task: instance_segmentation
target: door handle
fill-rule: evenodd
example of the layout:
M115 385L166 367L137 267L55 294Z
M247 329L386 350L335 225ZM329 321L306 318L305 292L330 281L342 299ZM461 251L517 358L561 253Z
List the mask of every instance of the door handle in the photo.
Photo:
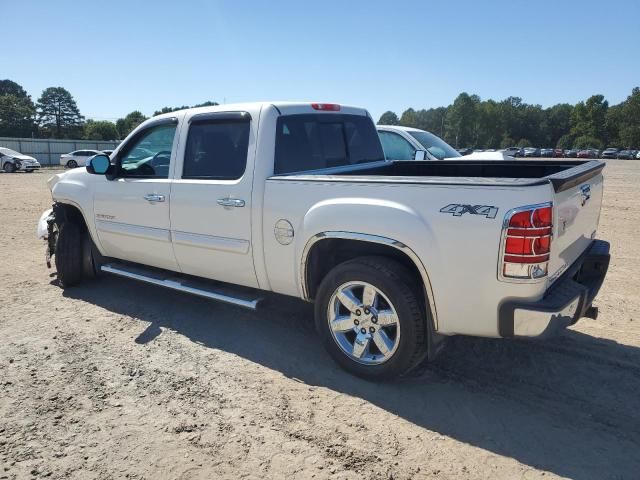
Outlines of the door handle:
M159 202L164 202L165 200L165 195L157 194L148 194L144 196L144 199L152 203Z
M245 201L241 199L230 198L226 197L228 198L222 198L217 200L217 203L222 206L227 207L244 207L245 205Z

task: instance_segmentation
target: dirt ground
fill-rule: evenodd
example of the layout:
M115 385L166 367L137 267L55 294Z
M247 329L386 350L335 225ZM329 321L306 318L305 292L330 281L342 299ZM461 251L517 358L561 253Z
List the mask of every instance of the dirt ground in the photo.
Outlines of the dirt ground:
M310 306L289 298L271 297L271 305L255 313L110 276L63 292L56 284L54 274L44 265L44 246L35 237L36 220L51 201L45 182L51 173L0 174L0 478L147 479L214 479L218 478L525 479L565 477L579 479L639 479L640 471L640 161L611 161L606 169L606 192L598 236L612 243L612 263L604 286L596 302L601 314L597 321L585 319L558 337L546 342L454 338L437 362L419 376L391 384L371 384L344 373L334 365L315 337Z

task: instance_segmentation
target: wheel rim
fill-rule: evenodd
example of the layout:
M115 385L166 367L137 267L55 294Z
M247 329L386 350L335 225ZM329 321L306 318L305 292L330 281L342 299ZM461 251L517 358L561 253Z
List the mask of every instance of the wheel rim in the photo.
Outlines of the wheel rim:
M70 160L67 164L68 168L76 168L77 164L74 160Z
M395 353L398 347L400 339L400 325L396 309L386 296L376 287L368 283L360 281L352 281L341 285L335 290L329 301L327 316L329 329L335 342L350 359L359 363L369 365L377 365L388 361Z

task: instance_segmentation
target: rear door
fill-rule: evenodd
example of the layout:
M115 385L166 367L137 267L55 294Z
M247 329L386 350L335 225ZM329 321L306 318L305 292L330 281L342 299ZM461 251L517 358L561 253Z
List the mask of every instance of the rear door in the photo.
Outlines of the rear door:
M259 112L220 112L191 115L181 133L184 145L177 165L171 195L171 226L174 249L177 261L182 272L193 275L253 287L258 287L253 261L251 227L252 186L256 136L254 128Z
M555 216L555 234L552 244L552 254L549 273L550 280L554 281L584 252L596 235L602 203L603 189L603 176L600 170L596 175L568 188L555 186L557 191L554 198Z

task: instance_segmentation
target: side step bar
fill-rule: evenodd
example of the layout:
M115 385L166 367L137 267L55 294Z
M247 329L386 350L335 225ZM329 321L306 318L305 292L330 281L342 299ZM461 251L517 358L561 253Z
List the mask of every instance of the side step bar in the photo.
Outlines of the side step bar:
M229 288L222 288L214 289L214 285L210 285L205 281L184 279L179 277L169 278L164 278L162 271L148 271L143 268L115 263L105 264L100 267L101 271L159 286L238 306L254 310L256 310L262 298L252 298L248 295L220 292ZM175 276L174 272L165 272L170 275Z

